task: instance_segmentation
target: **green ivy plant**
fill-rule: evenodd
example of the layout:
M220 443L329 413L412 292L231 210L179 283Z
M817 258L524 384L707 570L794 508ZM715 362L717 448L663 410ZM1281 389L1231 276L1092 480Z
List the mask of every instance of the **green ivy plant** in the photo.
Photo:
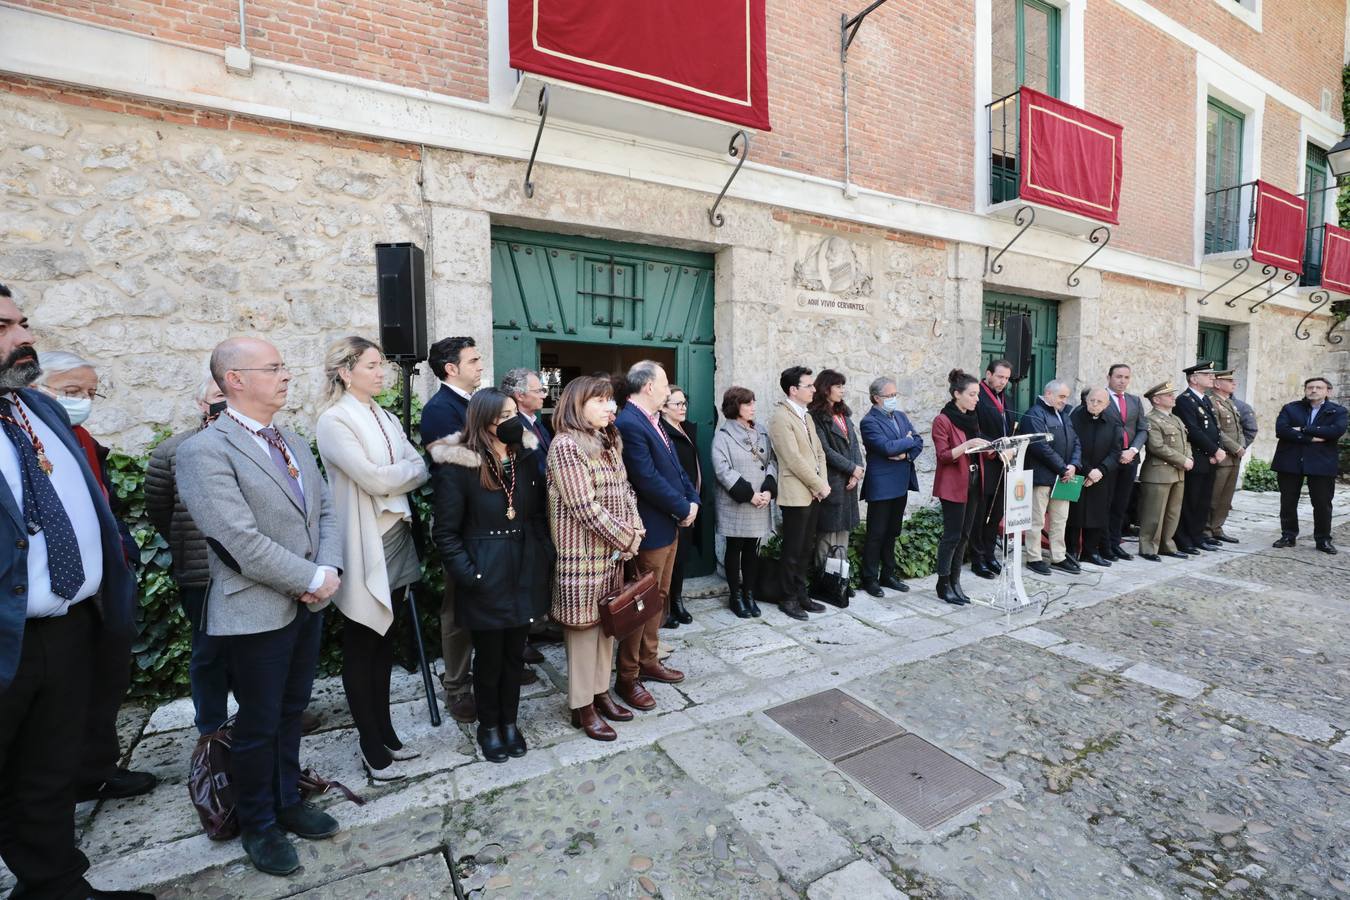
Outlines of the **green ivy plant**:
M1278 489L1277 478L1269 463L1261 459L1253 458L1248 462L1243 475L1242 489L1255 492L1270 492Z

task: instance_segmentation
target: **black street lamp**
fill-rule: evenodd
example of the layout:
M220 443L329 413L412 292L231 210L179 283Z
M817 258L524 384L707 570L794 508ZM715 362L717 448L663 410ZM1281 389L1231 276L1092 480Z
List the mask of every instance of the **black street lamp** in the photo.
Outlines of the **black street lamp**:
M1328 151L1327 158L1329 167L1333 175L1338 178L1350 174L1350 132L1343 136L1341 140Z

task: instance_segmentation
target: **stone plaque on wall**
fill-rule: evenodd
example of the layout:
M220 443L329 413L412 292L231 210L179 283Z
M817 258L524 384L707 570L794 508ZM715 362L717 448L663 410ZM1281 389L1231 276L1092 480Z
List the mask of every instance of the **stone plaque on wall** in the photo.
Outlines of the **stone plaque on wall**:
M800 310L825 315L867 316L870 312L873 300L872 249L870 245L852 241L842 236L798 231L795 235L793 273L794 303Z

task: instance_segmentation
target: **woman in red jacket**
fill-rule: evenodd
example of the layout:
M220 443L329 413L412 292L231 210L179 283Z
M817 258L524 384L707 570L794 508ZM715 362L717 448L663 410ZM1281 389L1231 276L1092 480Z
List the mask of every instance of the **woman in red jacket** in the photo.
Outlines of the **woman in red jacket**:
M936 455L936 468L932 495L941 500L944 531L939 545L937 566L938 578L936 589L938 597L953 605L965 605L971 602L960 586L960 575L967 542L981 505L983 456L967 455L967 451L988 447L989 442L977 436L978 424L975 412L979 397L978 379L959 369L954 369L948 374L950 399L933 422L931 433Z

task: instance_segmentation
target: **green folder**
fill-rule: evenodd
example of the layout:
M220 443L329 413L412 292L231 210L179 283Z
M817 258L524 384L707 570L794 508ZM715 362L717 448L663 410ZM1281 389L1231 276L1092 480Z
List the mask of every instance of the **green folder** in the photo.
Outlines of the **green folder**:
M1056 481L1051 492L1051 499L1073 502L1079 501L1086 476L1077 475L1066 481L1061 479Z

